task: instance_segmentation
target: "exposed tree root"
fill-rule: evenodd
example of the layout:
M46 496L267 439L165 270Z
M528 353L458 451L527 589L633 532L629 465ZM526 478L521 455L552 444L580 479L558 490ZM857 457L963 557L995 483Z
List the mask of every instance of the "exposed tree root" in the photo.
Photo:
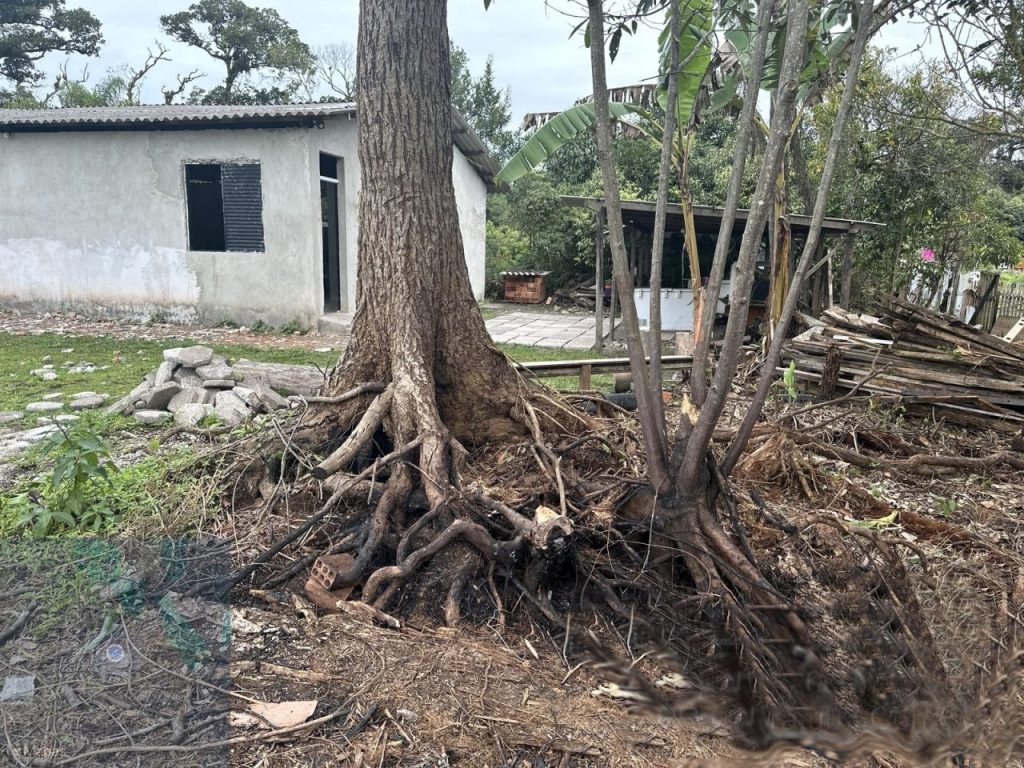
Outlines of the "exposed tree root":
M330 440L327 459L304 463L317 470L291 481L290 492L310 497L330 491L307 518L217 588L247 580L298 540L324 541L313 553L304 548L283 571L267 574L260 586L274 586L301 572L317 554L348 552L355 560L338 581L354 589L350 612L366 606L367 616L424 617L454 625L458 622L540 618L569 659L594 658L593 622L575 620L582 613L597 617L604 645L617 637L634 662L620 662L646 702L670 712L686 708L678 695L653 685L648 677L673 668L696 686L697 696L739 705L750 744L768 743L783 727L833 726L856 717L861 705L835 693L850 682L828 657L834 641L822 640L821 605L801 600L801 584L778 565L759 563L729 486L712 461L707 467L707 491L692 498L655 497L647 487L635 421L624 413L600 418L525 386L516 396L504 420L521 425L518 436L464 447L446 428L436 405L409 378L391 377L390 383L362 390L348 383L360 408L331 411L348 419L338 424L317 413L311 423ZM899 584L887 582L879 565L863 610L915 637ZM847 560L883 563L884 540L869 536L854 550L838 549ZM923 670L933 665L911 646L902 655ZM800 479L810 497L825 483L812 477ZM777 521L797 542L809 535ZM834 549L845 532L836 529L829 542ZM813 474L810 463L790 470ZM652 660L634 670L638 657Z

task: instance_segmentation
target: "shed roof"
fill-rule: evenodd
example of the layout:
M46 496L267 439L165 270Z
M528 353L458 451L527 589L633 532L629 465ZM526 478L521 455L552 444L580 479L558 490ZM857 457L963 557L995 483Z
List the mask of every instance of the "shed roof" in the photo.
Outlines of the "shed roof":
M41 132L139 130L193 130L207 128L239 128L312 127L325 118L340 116L355 117L356 105L350 102L329 102L325 103L269 105L162 105L107 107L85 107L38 109L0 109L0 132ZM453 109L453 141L491 190L499 167L477 135L460 114Z
M653 229L656 203L646 201L624 200L622 206L624 223L637 225L645 229ZM835 218L824 218L822 230L823 235L859 234L886 226L877 222ZM724 209L708 206L694 205L694 223L697 231L717 234ZM564 196L560 198L566 205L601 210L604 206L604 198ZM800 214L789 214L790 230L795 237L805 237L809 230L812 217ZM668 203L666 229L670 231L683 229L682 207L679 203ZM741 233L749 215L749 209L738 209L733 232Z

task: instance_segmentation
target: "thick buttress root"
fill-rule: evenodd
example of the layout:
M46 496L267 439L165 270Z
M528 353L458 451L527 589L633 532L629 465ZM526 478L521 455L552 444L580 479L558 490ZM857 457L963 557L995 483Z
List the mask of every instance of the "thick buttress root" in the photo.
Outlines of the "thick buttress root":
M779 722L812 724L828 693L809 628L794 606L794 593L784 594L765 578L754 559L722 477L705 493L691 499L638 497L645 474L634 423L627 417L597 418L535 388L523 387L508 415L522 426L518 437L467 448L449 432L434 400L413 380L398 378L386 384L349 388L344 422L322 430L339 436L310 474L323 484L306 482L309 489L326 488L334 493L308 521L328 528L321 551L351 553L354 561L337 579L355 590L352 597L385 614L427 613L428 618L454 624L467 616L506 624L506 605L539 612L566 653L588 655L588 622L577 621L581 611L593 611L633 654L638 646L667 652L684 677L728 693L725 698L743 705L752 737ZM676 708L662 690L639 684L651 704ZM717 509L727 509L732 531L726 531ZM366 465L367 448L378 457Z

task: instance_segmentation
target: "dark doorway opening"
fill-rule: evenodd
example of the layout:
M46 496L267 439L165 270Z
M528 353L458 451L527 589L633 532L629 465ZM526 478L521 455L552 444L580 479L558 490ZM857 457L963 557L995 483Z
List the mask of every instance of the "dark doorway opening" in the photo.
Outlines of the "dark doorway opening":
M339 312L342 306L341 285L339 206L340 163L337 157L321 153L319 157L320 175L324 305L324 312Z

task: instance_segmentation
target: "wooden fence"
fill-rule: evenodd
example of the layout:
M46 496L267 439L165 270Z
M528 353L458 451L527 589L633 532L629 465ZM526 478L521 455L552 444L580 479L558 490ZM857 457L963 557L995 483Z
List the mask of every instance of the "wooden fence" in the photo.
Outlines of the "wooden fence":
M998 309L997 314L1001 317L1010 317L1015 318L1024 317L1024 281L1010 284L1004 284L999 286Z

